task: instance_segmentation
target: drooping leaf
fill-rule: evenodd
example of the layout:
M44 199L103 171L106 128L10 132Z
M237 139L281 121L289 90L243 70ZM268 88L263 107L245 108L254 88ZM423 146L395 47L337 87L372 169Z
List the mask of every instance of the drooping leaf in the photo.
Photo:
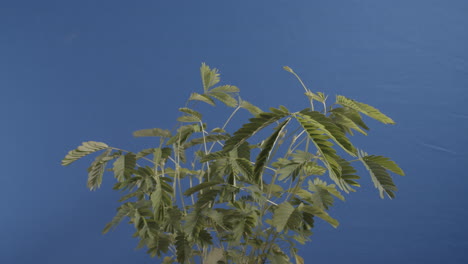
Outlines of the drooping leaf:
M250 161L246 159L242 158L236 158L234 163L238 170L248 179L253 179L253 167Z
M102 182L102 178L105 171L105 168L109 159L105 159L108 158L110 153L111 153L111 149L107 149L107 150L97 157L88 169L88 180L87 185L90 190L95 190L100 187L100 186Z
M254 116L258 116L257 115L263 112L261 109L256 106L252 104L247 101L242 100L240 104L240 107L247 110L248 111Z
M177 261L182 264L186 263L187 261L191 256L192 249L190 244L187 239L185 233L181 232L179 232L176 237L176 239L175 243L176 249Z
M369 105L362 103L356 101L345 97L340 95L337 95L336 100L337 103L343 106L345 106L355 110L368 116L372 118L385 124L395 124L395 122L389 117L382 113L377 109Z
M334 111L334 113L332 109L332 113L331 118L334 123L338 126L342 127L346 132L352 135L353 135L353 133L351 129L355 130L367 136L367 132L366 132L354 121L347 116L343 114L339 113L339 111ZM360 116L356 111L356 113L360 118Z
M356 169L352 166L350 162L340 157L338 159L338 163L341 169L341 174L339 179L342 184L347 185L349 191L356 191L350 186L360 187L360 184L355 181L361 178L356 174Z
M348 107L338 107L331 110L332 116L335 115L339 115L347 118L353 122L359 127L365 130L369 130L369 129L362 119L360 112Z
M197 237L197 241L199 242L202 247L205 247L213 244L213 239L210 233L205 229L201 229Z
M256 160L254 169L253 174L254 181L258 182L261 181L261 176L266 165L267 161L270 156L272 150L285 126L289 123L290 119L291 118L288 118L279 125L276 129L272 135L270 135L263 145L261 151L257 157Z
M220 101L229 107L236 107L238 102L237 101L237 100L230 95L230 94L222 92L210 91L207 95Z
M195 93L192 93L189 99L189 101L194 101L192 100L200 101L204 102L213 106L215 106L215 102L208 96L204 94L200 94L193 92Z
M356 156L356 150L343 131L338 127L334 123L331 119L319 112L315 111L305 110L300 113L309 117L307 121L311 123L315 123L315 125L321 130L344 150L352 156Z
M338 162L341 158L336 154L336 150L332 148L333 143L329 141L330 137L325 133L323 125L313 120L307 115L303 115L299 113L295 115L295 116L298 121L308 134L314 144L322 157L322 160L326 166L329 172L331 179L338 185L340 189L344 190L345 192L349 192L350 189L341 177L341 167Z
M120 182L122 182L129 178L133 173L134 168L136 165L136 155L130 152L126 154L119 156L119 157L113 164L114 177Z
M269 125L289 115L289 112L282 109L277 109L271 108L272 112L264 112L260 114L253 118L249 119L250 122L245 124L238 130L234 133L232 137L225 142L225 146L223 147L223 151L227 152L233 149L238 147L242 144L249 138L254 135L259 131Z
M289 163L282 165L282 167L277 171L279 175L278 179L281 181L287 179L291 175L293 182L295 179L299 174L303 168L305 166L306 162L299 163L299 162L290 161Z
M277 232L282 232L286 226L292 214L295 209L289 202L285 202L278 205L274 212L272 222L273 226L276 228Z
M388 170L393 172L399 175L403 176L405 175L402 169L393 161L388 158L383 156L369 155L367 157L366 155L366 160L371 160L376 163Z
M187 189L184 193L185 196L189 196L201 190L224 183L221 181L211 181L209 182L203 182L197 185Z
M314 215L324 220L334 227L336 228L339 224L337 220L333 218L329 215L324 210L317 206L311 205L305 205L301 204L298 208L298 210Z
M131 215L134 210L134 208L132 205L132 203L126 203L122 205L117 209L117 213L114 217L111 222L106 225L102 232L103 234L107 233L110 229L116 226L122 221L124 217Z
M94 153L94 152L108 148L108 145L104 143L100 142L90 141L86 141L88 142L84 142L76 149L68 152L68 153L62 161L61 164L64 166L68 165L81 158L87 155Z
M179 112L180 111L189 115L194 116L198 118L200 120L202 119L202 115L198 111L185 107L181 108L179 108Z
M154 154L156 148L150 148L142 150L136 154L136 158L137 160L150 154ZM167 159L172 153L172 149L168 147L166 147L161 149L161 159Z
M144 129L133 132L133 136L136 137L160 137L167 138L171 137L171 134L169 130L162 129L158 128L155 128L151 129Z
M398 190L394 183L392 178L387 171L385 167L377 162L382 161L379 156L368 156L366 152L361 151L359 157L362 162L370 174L375 187L379 190L380 197L383 199L384 197L384 191L390 198L394 198L395 196L394 192ZM385 160L384 163L385 165Z

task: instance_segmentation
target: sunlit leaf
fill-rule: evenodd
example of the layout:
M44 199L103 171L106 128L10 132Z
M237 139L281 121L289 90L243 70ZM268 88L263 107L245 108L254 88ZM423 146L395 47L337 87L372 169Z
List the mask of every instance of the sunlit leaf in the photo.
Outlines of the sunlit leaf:
M84 142L76 149L69 152L68 153L62 161L61 165L65 166L68 165L81 158L94 152L108 148L108 145L102 142L88 141L89 142Z

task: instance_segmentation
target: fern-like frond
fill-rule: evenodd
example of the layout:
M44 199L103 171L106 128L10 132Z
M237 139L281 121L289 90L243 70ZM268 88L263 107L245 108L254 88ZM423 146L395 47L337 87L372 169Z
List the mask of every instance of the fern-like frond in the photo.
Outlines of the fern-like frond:
M379 191L380 196L383 200L384 196L384 191L390 198L394 198L395 196L394 192L398 190L393 181L391 175L387 172L386 168L379 163L383 160L378 156L368 156L366 152L360 151L359 158L369 172L372 180L375 186ZM387 160L384 160L384 164L388 165Z
M87 187L91 190L95 190L100 187L100 186L102 182L102 178L105 171L105 168L109 159L109 154L110 154L112 150L111 149L107 149L107 150L97 157L88 169L88 178Z
M119 156L113 164L113 168L114 176L119 182L122 182L129 178L133 173L134 169L136 165L136 155L133 153L129 152L129 153Z
M207 93L207 95L220 101L229 107L236 107L238 103L236 99L234 98L229 94L224 92L215 91L211 91Z
M223 151L227 152L232 150L238 147L242 144L249 138L254 135L259 131L269 125L289 115L289 112L282 109L271 108L271 112L264 112L260 114L253 118L249 119L250 122L243 125L240 129L235 132L232 137L225 142L225 146L223 147Z
M202 80L203 88L205 93L208 92L209 88L210 88L215 85L220 81L220 75L217 68L210 69L210 67L204 63L203 62L200 71Z
M187 189L184 193L184 195L189 196L204 189L221 184L225 183L221 181L211 181L209 182L203 182L197 185Z
M215 92L232 93L238 93L240 91L238 87L231 85L223 85L211 89L210 92Z
M183 264L187 263L188 259L192 257L192 248L184 232L179 232L176 237L175 242L176 249L177 261L182 264Z
M326 183L318 178L315 178L313 182L311 181L308 182L308 188L312 193L311 199L314 205L321 207L323 209L329 209L329 207L333 205L334 201L333 195L341 200L344 200L344 198L341 194L336 188L334 184L327 185Z
M331 118L334 123L338 126L343 128L343 130L351 135L353 135L352 129L361 133L367 136L367 132L360 127L357 123L347 116L343 114L338 111L333 111L339 109L344 109L342 108L337 108L332 110L331 114ZM360 118L360 116L358 112L354 113Z
M361 178L356 174L356 169L352 166L350 162L340 157L339 156L338 163L341 168L341 174L340 179L343 183L344 184L348 186L348 190L351 191L356 191L350 187L352 186L359 187L360 187L360 184L355 181Z
M339 224L339 222L335 219L331 217L328 213L319 207L317 206L312 205L308 205L300 204L297 209L300 211L308 213L316 216L324 220L334 227L336 228Z
M389 117L382 113L377 109L369 105L362 103L356 101L337 94L336 99L336 103L350 108L353 109L370 117L385 124L395 124L395 122Z
M332 147L333 143L329 141L330 137L326 133L324 130L324 126L317 122L311 119L309 116L298 113L295 116L298 121L308 134L314 144L322 157L322 160L327 168L329 172L330 177L340 188L346 192L349 192L350 188L344 181L341 177L341 167L338 162L341 158L336 154L336 150Z
M254 116L258 116L257 115L263 112L261 109L256 106L252 104L247 101L242 100L240 104L240 107L247 110L248 111Z
M279 125L273 133L273 134L269 136L267 140L263 143L262 149L258 156L257 156L253 173L253 177L255 182L259 182L262 181L261 175L262 175L265 166L273 148L281 133L290 120L290 118L288 118Z
M320 129L329 137L339 146L349 154L352 156L356 156L356 150L355 148L347 137L345 133L328 117L319 112L306 109L306 110L301 111L301 114L305 115L309 117L307 121L311 123L315 123L315 125Z
M150 149L146 149L142 150L136 154L136 158L137 160L141 158L145 157L150 154L154 154L154 153L156 150L156 148L148 148ZM172 153L172 149L168 147L166 147L161 149L161 159L167 159Z
M133 136L136 137L161 137L166 138L171 137L171 134L169 130L162 129L158 128L155 128L151 129L144 129L133 132Z
M215 102L208 96L204 94L199 94L194 92L194 93L191 94L189 98L189 101L194 101L192 100L200 101L204 102L213 106L215 106Z
M134 210L135 210L133 206L131 205L134 204L129 202L127 203L126 203L117 208L117 213L114 217L111 222L108 223L105 227L102 232L104 234L110 231L111 228L115 228L123 219L125 217L131 215Z
M101 142L89 141L88 142L84 142L76 149L68 152L68 153L62 161L61 164L64 166L68 165L81 158L85 156L93 153L97 151L105 149L109 147L107 144Z
M289 202L286 202L279 204L277 208L274 211L272 222L272 225L276 228L277 232L282 232L284 229L295 209Z

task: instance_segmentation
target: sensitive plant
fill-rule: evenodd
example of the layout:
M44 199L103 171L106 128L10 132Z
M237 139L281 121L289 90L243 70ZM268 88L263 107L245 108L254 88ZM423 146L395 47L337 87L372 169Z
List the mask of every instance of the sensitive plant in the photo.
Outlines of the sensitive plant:
M298 79L305 91L307 108L292 111L283 106L264 111L240 97L238 87L231 85L218 85L221 77L217 70L201 64L202 92L190 94L186 107L178 109L181 113L177 120L177 127L171 131L160 128L145 129L134 132L134 137L156 137L160 143L136 152L109 146L103 142L88 141L68 153L62 161L62 165L68 165L85 156L100 152L88 169L88 188L94 190L100 187L104 174L109 171L116 180L113 188L123 193L115 217L103 228L105 234L126 218L135 228L134 236L139 239L138 248L146 247L149 255L162 259L162 263L256 263L305 263L296 246L309 242L315 220L325 221L336 228L339 222L327 213L336 199L344 200L346 195L360 187L355 165L361 164L368 172L382 199L385 195L393 199L397 189L390 173L405 175L396 163L384 156L368 154L354 145L349 138L355 133L367 135L369 129L363 120L364 115L386 124L394 124L393 120L372 106L338 95L331 106L325 93L310 91L295 72L289 67L283 67ZM203 120L203 115L192 106L198 102L215 107L220 103L232 109L228 118L213 127ZM247 110L253 117L231 134L226 128L238 112Z

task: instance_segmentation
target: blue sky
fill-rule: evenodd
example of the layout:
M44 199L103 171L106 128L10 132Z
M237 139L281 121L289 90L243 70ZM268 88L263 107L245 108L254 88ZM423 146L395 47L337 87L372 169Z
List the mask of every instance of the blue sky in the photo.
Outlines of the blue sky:
M109 176L99 191L91 192L86 189L86 170L88 163L84 161L65 168L60 166L60 159L83 141L95 140L135 151L147 146L148 141L132 138L131 132L142 128L161 127L172 128L178 109L193 91L200 91L199 69L201 62L220 69L223 81L240 87L243 98L265 109L272 106L306 107L301 88L291 75L281 69L284 64L294 68L313 91L322 91L331 95L340 94L374 105L397 121L396 126L385 126L369 120L371 134L366 138L356 137L357 144L369 152L392 157L405 171L407 176L394 178L400 190L394 200L380 200L368 176L362 182L363 188L333 209L332 213L342 223L337 230L319 223L310 244L301 249L307 263L431 263L468 263L468 212L467 183L468 111L465 106L468 95L468 16L468 2L460 0L445 1L425 0L401 1L350 0L334 1L89 1L17 1L0 2L0 115L3 125L0 133L2 176L0 235L0 263L159 263L136 248L137 241L131 238L132 228L124 224L111 234L101 235L101 229L114 215L118 197L111 189L113 181Z

